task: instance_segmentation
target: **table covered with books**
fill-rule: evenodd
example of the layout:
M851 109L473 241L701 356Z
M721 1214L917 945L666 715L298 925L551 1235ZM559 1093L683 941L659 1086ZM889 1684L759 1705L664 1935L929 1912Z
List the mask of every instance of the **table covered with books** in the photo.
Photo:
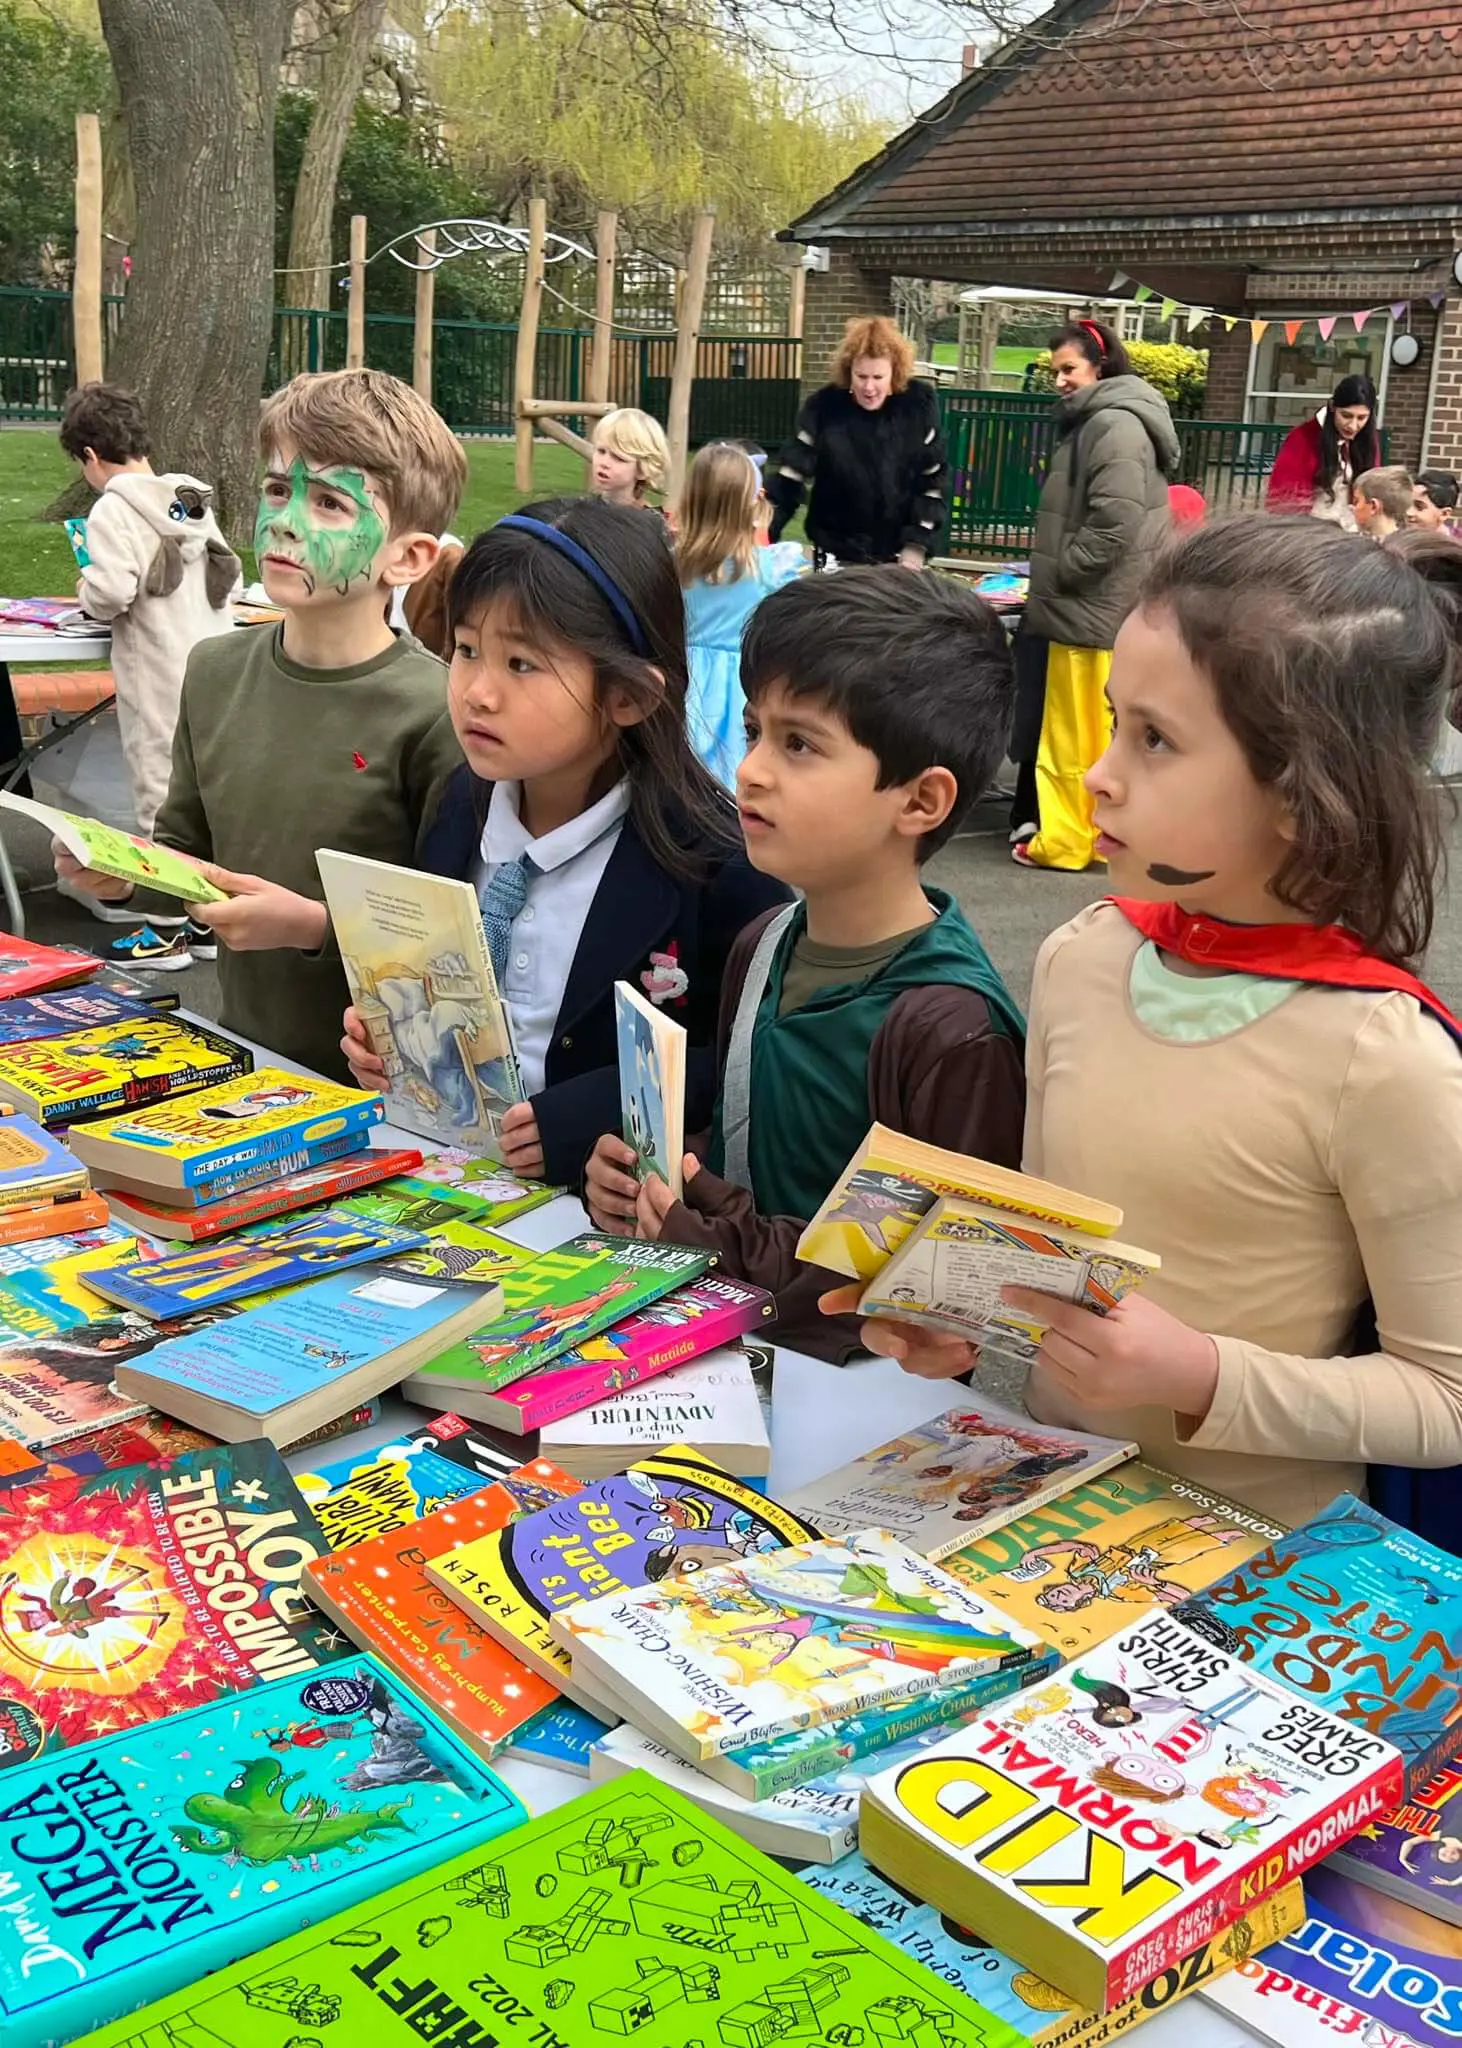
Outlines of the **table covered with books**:
M112 987L40 985L46 948L20 948L1 1009L0 1280L0 1900L0 2040L14 2048L84 2039L141 2048L370 2043L670 2048L997 2048L1108 2041L1140 2024L1150 2048L1357 2038L1381 2048L1462 2038L1461 1566L1345 1496L1297 1532L1145 1466L1127 1443L1047 1429L969 1389L910 1378L882 1359L836 1368L776 1346L765 1298L684 1248L600 1237L576 1202L384 1118L382 1105ZM129 1106L98 1098L159 1073L191 1080Z

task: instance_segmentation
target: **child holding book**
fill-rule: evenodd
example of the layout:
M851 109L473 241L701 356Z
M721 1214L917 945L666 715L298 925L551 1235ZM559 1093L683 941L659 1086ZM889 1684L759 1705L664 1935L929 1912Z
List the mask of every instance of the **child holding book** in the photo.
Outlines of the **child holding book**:
M1410 971L1430 936L1439 845L1437 804L1425 770L1454 664L1445 594L1428 586L1425 549L1452 551L1441 538L1377 548L1313 519L1271 519L1196 530L1148 574L1140 604L1118 635L1109 687L1116 734L1088 779L1117 897L1085 910L1046 941L1036 966L1028 1060L1027 1170L1123 1207L1122 1236L1162 1255L1162 1273L1105 1317L1034 1294L1010 1296L1050 1323L1027 1393L1040 1418L1136 1438L1148 1460L1293 1524L1367 1476L1376 1505L1454 1549L1462 1532L1456 1468L1462 1453L1462 1029ZM928 1377L956 1375L973 1363L964 1342L889 1322L864 1325L868 1343ZM828 1309L851 1307L854 1291L840 1288Z
M527 1099L506 1112L502 1133L506 1165L516 1174L577 1183L597 1134L619 1115L614 982L623 978L687 1028L687 1114L708 1117L715 1085L714 1024L729 951L743 927L788 893L747 864L729 801L694 755L686 732L685 614L673 559L659 524L636 511L585 499L544 502L501 521L471 544L448 591L454 648L449 687L451 714L466 760L448 785L417 864L477 884L491 956L511 1021ZM354 1009L346 1011L343 1051L362 1086L378 1087L383 1071Z
M1018 1160L1024 1101L1021 1015L953 898L923 882L920 870L992 778L1008 729L1014 676L1003 627L987 604L949 579L912 577L892 565L797 581L768 597L749 619L741 656L748 747L737 776L737 800L752 862L802 892L803 901L746 932L731 955L720 1010L721 1087L709 1136L685 1162L685 1201L676 1203L658 1177L636 1186L630 1148L616 1135L601 1136L587 1172L587 1203L598 1225L717 1250L727 1272L777 1293L780 1338L840 1359L857 1347L857 1325L828 1326L816 1309L829 1276L796 1261L796 1242L875 1119L921 1139L1012 1165Z
M620 407L602 416L592 432L591 487L593 494L609 505L646 507L648 491L663 495L669 478L670 452L664 431L654 417L637 408Z

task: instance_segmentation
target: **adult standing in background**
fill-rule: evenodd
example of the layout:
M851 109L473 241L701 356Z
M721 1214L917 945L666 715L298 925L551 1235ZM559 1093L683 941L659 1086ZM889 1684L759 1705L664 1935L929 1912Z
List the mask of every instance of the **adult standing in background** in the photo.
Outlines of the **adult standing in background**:
M1095 858L1096 836L1084 776L1105 750L1111 734L1105 689L1114 640L1145 569L1171 528L1168 478L1178 465L1179 445L1167 403L1155 388L1134 372L1121 342L1109 328L1083 319L1060 329L1050 340L1050 370L1056 386L1056 438L1037 513L1023 632L1046 645L1044 704L1034 762L1040 825L1034 833L1014 832L1013 857L1022 865L1080 871ZM1032 649L1017 660L1028 725Z
M888 318L872 316L850 320L832 365L831 381L803 403L795 434L768 469L765 490L773 509L770 536L776 542L810 488L806 532L817 556L829 555L845 566L895 562L916 570L935 554L944 531L946 456L935 391L929 384L913 380L914 348Z
M1355 478L1380 465L1382 458L1377 422L1377 391L1369 375L1358 373L1341 378L1328 401L1314 417L1298 424L1282 442L1267 485L1266 500L1269 511L1308 514L1356 531L1351 495Z

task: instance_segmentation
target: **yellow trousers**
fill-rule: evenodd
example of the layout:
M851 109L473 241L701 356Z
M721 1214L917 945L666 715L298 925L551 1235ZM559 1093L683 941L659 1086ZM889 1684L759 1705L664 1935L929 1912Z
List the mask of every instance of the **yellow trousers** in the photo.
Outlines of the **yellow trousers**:
M1093 801L1084 786L1084 776L1105 751L1111 737L1111 712L1104 693L1112 658L1110 650L1073 647L1053 642L1049 649L1043 718L1036 767L1041 831L1025 847L1028 860L1043 867L1073 871L1085 869L1094 857Z

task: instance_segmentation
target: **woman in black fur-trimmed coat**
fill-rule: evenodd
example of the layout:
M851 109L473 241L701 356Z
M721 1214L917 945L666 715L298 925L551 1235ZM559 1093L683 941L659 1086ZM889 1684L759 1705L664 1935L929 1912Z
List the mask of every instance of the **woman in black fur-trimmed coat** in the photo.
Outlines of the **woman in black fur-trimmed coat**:
M914 349L888 319L868 316L850 321L832 366L832 381L805 401L795 435L768 469L765 488L773 509L771 539L777 540L810 485L806 532L815 549L847 566L898 561L915 570L936 554L944 531L946 456L935 391L925 383L912 381Z

